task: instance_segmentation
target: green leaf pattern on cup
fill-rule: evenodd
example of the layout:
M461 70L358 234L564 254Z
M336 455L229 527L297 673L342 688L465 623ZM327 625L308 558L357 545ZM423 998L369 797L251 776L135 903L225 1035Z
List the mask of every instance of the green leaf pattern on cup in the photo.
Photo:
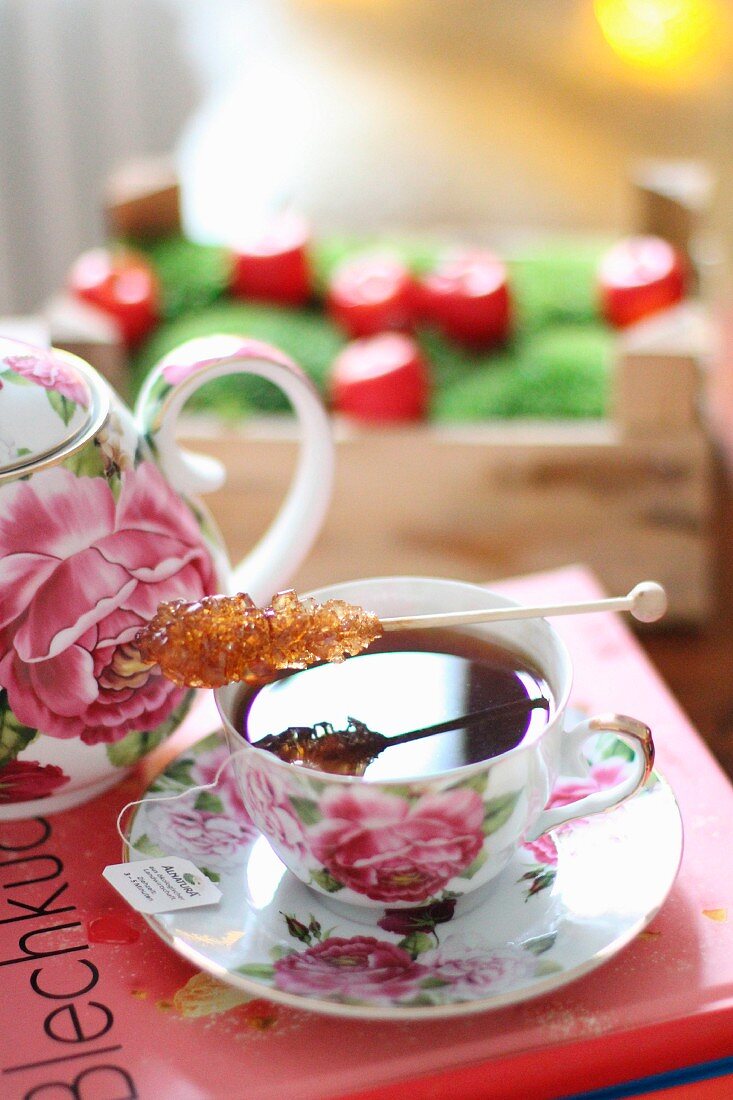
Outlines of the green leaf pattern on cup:
M311 881L315 883L328 893L334 893L343 889L343 884L339 882L325 869L320 869L311 872Z
M522 791L512 791L497 797L490 799L485 803L483 823L483 833L487 837L500 829L509 819L521 795Z
M301 821L305 826L315 825L321 820L322 816L318 808L317 802L310 799L294 796L290 796L290 803Z

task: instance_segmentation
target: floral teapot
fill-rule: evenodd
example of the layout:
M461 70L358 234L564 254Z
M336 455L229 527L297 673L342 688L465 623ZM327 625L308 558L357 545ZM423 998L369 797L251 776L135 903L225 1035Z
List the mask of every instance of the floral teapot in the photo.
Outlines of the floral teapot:
M258 601L268 600L304 559L320 528L330 499L334 456L327 415L312 384L293 362L270 346L230 335L193 340L170 353L151 371L132 414L91 366L65 352L38 349L0 336L0 819L54 812L82 802L122 779L134 763L178 727L193 696L141 662L133 639L161 602L222 591L247 591ZM288 495L268 531L240 565L231 570L218 529L194 494L219 487L226 476L218 461L179 450L174 438L178 413L192 393L208 380L236 372L259 375L280 386L292 404L302 433L299 459Z

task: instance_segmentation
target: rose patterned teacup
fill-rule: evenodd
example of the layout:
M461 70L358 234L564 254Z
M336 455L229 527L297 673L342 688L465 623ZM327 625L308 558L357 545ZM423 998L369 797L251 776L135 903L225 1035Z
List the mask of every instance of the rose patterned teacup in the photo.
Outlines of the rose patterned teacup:
M464 630L519 654L545 677L554 701L546 722L514 748L498 756L441 773L393 780L328 774L298 767L249 744L239 729L246 688L231 684L215 692L244 803L254 822L288 868L338 912L361 906L361 919L371 919L366 909L419 908L449 899L480 902L483 888L502 871L519 845L536 840L563 823L609 809L637 793L651 773L654 751L650 729L636 719L610 714L587 719L567 730L564 723L572 677L571 660L565 645L546 620L536 619L470 627ZM384 617L512 605L511 601L476 585L447 580L413 577L387 577L348 582L313 592L316 599L344 598ZM546 809L552 789L560 775L589 779L590 766L583 755L583 745L596 735L610 732L630 746L633 756L626 773L615 786Z

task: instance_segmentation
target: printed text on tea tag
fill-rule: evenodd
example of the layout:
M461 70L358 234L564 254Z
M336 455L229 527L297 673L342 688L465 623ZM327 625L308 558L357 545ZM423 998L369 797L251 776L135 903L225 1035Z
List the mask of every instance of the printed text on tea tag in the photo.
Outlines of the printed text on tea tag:
M221 891L189 860L181 857L171 856L106 866L102 874L108 881L134 909L145 914L157 914L177 910L215 904L221 899Z

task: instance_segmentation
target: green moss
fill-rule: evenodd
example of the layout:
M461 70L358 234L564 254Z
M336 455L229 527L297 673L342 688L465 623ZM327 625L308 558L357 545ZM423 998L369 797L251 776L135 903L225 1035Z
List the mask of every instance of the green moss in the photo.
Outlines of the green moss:
M134 242L134 248L145 253L156 272L160 281L162 314L164 322L173 321L193 311L198 311L223 297L226 292L230 276L231 264L228 252L223 248L198 244L180 236L155 239L149 242Z
M473 371L435 391L432 407L433 419L448 421L519 418L565 419L602 417L607 409L611 350L611 337L600 325L578 326L557 326L524 341L521 345L496 357L491 364L484 362Z
M431 368L434 389L439 392L475 375L499 370L503 365L510 366L514 363L516 354L516 340L509 347L478 353L462 348L444 337L437 331L424 327L418 332L417 337L423 353Z
M595 270L608 241L571 241L555 240L514 253L508 263L516 313L515 335L509 347L489 353L473 354L426 328L416 334L433 374L432 419L452 421L521 417L564 418L603 416L607 410L611 335L598 317L595 298ZM179 236L141 245L156 268L162 287L164 321L138 352L133 365L136 388L149 369L167 352L192 337L221 332L253 337L278 346L300 363L325 397L330 366L346 339L321 312L321 306L297 310L235 300L226 296L231 264L225 249L198 245ZM378 248L396 252L416 275L432 267L444 246L434 240L394 236L333 235L316 241L312 250L315 296L322 298L331 272L346 258ZM191 399L191 406L231 417L252 411L279 412L289 408L284 397L271 383L253 377L234 376L211 383Z
M315 290L318 297L323 297L331 275L340 264L361 254L373 252L388 252L397 256L416 276L426 272L435 264L441 250L440 245L434 241L394 235L382 236L335 234L316 241L313 246L311 256Z
M560 240L546 243L513 256L508 262L509 275L517 310L517 327L525 332L538 330L549 324L560 322L590 322L598 319L598 312L595 285L597 268L601 255L608 245L608 241L566 242Z

